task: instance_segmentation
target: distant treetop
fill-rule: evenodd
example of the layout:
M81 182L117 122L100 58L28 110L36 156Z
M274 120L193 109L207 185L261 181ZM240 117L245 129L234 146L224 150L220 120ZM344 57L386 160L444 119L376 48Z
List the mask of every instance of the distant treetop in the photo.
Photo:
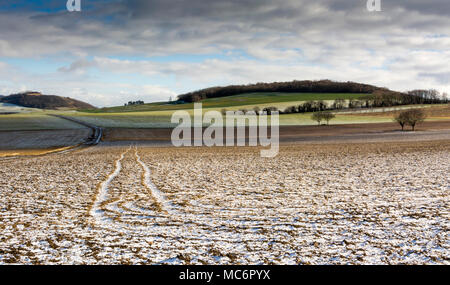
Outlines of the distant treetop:
M186 102L197 102L209 98L213 98L231 96L245 93L266 92L287 92L324 93L362 93L371 94L377 90L381 90L386 92L391 90L386 88L382 88L366 84L351 82L338 82L327 80L312 81L308 80L301 81L293 80L295 81L285 82L261 83L242 85L232 85L224 87L213 87L179 95L177 98Z

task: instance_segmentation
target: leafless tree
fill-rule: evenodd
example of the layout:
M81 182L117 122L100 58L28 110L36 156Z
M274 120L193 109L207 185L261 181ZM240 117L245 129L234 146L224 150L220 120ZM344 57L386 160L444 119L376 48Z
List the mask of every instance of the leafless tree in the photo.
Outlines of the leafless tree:
M407 112L407 124L411 126L412 127L412 131L416 130L415 129L416 124L424 121L426 117L425 113L420 109L412 109L408 111Z
M318 125L320 125L320 124L323 119L323 116L322 118L321 112L315 112L311 115L311 119L318 122Z
M327 123L328 126L330 120L334 118L335 118L335 116L332 112L328 111L323 111L325 112L321 112L322 117Z
M412 131L416 130L415 129L416 124L424 121L426 117L425 113L420 109L409 109L411 110L406 110L399 113L394 119L397 122L401 125L403 131L405 125L409 125L412 127Z
M337 98L334 102L332 106L333 108L334 109L338 109L336 110L343 109L345 107L346 103L345 99L339 98Z
M403 132L404 128L404 127L407 122L407 119L405 115L405 112L401 112L395 116L394 119L395 122L399 123L402 129Z

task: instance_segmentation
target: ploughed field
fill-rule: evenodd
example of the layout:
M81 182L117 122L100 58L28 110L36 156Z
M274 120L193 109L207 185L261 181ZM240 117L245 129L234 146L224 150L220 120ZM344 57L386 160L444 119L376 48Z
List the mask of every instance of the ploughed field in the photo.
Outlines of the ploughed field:
M296 144L282 145L278 156L270 159L259 157L259 148L186 148L152 147L141 145L104 145L60 154L0 160L0 263L41 264L79 263L96 264L341 264L353 263L376 264L450 264L449 228L450 160L450 144L449 140L429 142L339 144Z

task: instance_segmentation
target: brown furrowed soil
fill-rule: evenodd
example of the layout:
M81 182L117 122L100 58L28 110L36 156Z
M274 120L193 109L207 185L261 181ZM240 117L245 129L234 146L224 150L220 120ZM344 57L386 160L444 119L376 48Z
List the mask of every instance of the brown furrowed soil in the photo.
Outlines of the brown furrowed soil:
M0 162L0 263L41 264L308 264L449 264L450 246L448 242L450 178L450 139L422 142L333 143L325 144L281 144L279 155L271 159L259 157L259 147L207 147L189 148L155 147L122 143L118 146L98 146L67 153L35 157L23 157Z
M43 130L21 131L0 131L0 152L7 150L45 149L71 146L79 144L85 141L91 134L92 130L88 128L79 128L81 129L61 130Z
M353 124L340 125L318 126L280 126L279 131L279 139L281 143L289 143L298 142L302 143L357 142L412 141L437 140L443 140L450 139L450 121L427 121L422 123L416 128L416 132L411 132L406 127L404 132L400 131L399 125L393 122L389 123ZM108 142L131 142L136 141L147 142L153 144L170 145L172 129L131 129L114 128L110 129L106 129L104 133L103 141ZM227 138L224 131L224 140ZM248 129L246 133L248 139Z

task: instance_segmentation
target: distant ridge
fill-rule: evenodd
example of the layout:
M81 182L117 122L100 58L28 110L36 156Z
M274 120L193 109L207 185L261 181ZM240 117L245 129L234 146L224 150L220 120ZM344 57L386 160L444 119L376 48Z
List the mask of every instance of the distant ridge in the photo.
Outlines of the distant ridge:
M245 93L266 92L280 92L331 93L362 93L371 94L378 91L397 93L388 89L367 84L363 84L354 82L339 82L328 80L323 80L313 81L307 80L301 81L293 80L295 81L285 82L261 83L242 85L232 85L224 87L212 87L180 95L177 97L179 101L190 102L197 102L209 98L213 98L231 96Z
M67 97L63 97L55 95L44 95L39 92L28 91L23 93L13 94L6 96L0 97L0 102L13 104L31 108L48 109L95 109L95 107L87 103L74 99Z

